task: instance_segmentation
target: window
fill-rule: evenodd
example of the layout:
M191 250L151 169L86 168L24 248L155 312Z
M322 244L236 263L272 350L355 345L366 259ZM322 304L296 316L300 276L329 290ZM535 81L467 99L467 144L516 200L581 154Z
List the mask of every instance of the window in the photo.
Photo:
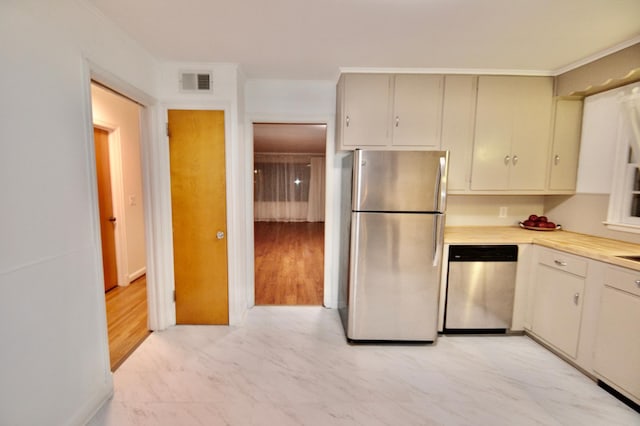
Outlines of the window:
M640 233L640 134L635 133L640 127L640 84L636 83L616 90L619 92L616 105L619 109L619 119L617 137L617 152L607 221L606 225L611 229L622 231Z
M291 162L289 163L281 162L256 162L254 166L254 201L278 201L282 202L291 201L308 201L309 195L310 167L306 161L302 163Z

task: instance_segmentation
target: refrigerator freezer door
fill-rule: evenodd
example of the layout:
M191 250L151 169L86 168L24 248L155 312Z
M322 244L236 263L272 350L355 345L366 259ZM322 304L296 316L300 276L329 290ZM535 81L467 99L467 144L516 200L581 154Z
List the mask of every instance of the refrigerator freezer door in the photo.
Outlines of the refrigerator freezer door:
M444 212L446 201L446 184L448 151L378 151L356 150L354 156L353 211L400 212Z
M442 253L438 248L441 233L436 229L443 225L443 215L437 214L385 213L352 213L352 231L347 338L354 340L378 340L435 341L437 334L437 315L441 259L433 259Z

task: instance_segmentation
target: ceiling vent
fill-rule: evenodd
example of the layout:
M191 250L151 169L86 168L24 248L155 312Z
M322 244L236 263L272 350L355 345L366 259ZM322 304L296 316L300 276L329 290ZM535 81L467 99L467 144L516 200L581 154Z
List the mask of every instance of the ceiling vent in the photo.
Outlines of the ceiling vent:
M186 92L195 92L212 91L212 76L210 72L182 72L180 75L180 87L181 91Z

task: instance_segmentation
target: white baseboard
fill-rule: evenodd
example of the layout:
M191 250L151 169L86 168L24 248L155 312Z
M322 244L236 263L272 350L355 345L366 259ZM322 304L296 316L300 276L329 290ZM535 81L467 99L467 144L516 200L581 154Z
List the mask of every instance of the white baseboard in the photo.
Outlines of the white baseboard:
M68 424L82 426L86 425L98 412L114 395L112 372L109 372L106 382L80 407L76 413L70 420Z
M129 283L130 283L136 279L146 274L146 267L144 267L130 274L129 275Z

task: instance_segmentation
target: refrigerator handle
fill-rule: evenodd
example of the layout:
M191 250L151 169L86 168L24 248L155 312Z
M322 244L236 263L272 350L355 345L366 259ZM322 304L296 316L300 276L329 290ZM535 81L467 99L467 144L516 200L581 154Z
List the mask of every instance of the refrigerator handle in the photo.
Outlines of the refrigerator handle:
M444 241L444 214L435 214L434 217L435 224L435 228L433 234L434 242L433 253L433 261L432 265L435 267L438 266L441 260L442 256Z
M439 159L439 166L436 187L437 192L436 193L439 198L437 201L437 211L444 212L446 206L447 194L447 184L446 180L447 172L447 157L442 155Z

